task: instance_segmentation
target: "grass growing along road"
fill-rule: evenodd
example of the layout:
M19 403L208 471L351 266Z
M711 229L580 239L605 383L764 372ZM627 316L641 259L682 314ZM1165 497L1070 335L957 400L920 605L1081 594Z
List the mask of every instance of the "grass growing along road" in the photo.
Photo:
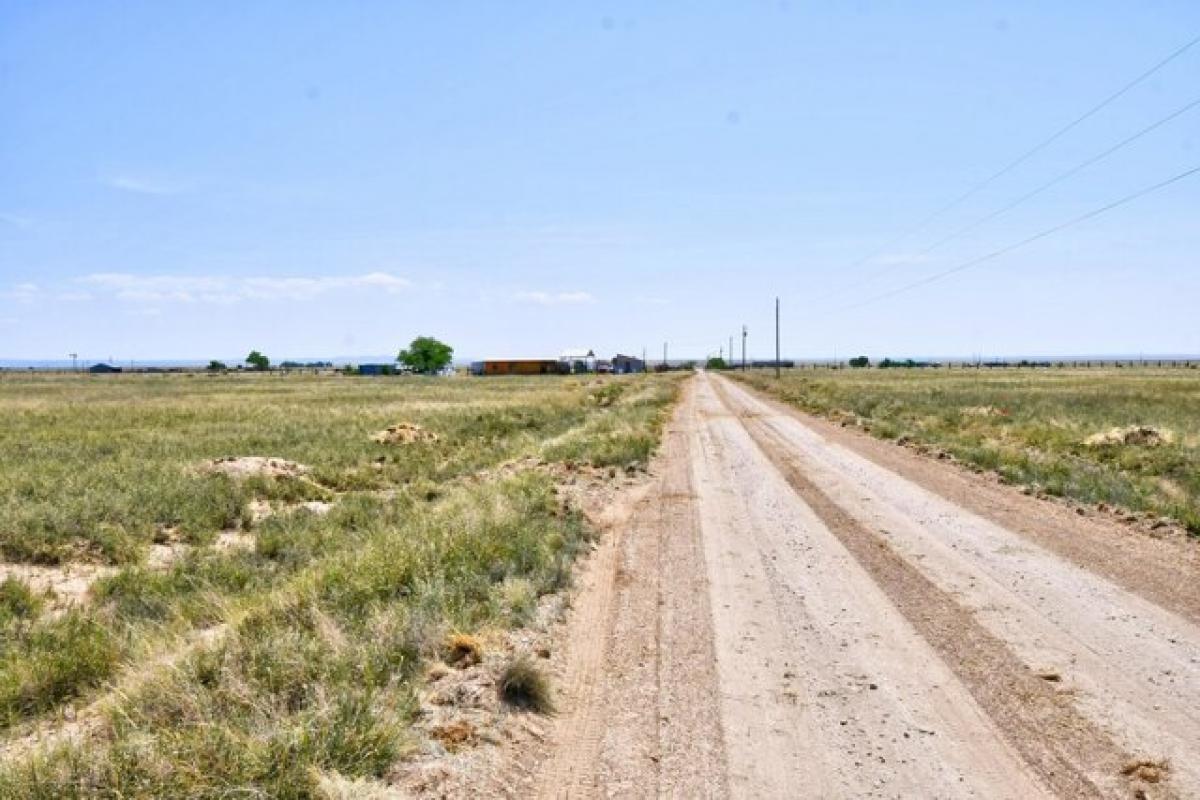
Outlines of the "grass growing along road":
M627 467L648 460L678 382L673 375L591 381L571 378L358 380L340 377L5 377L0 380L0 409L10 423L0 435L0 481L0 546L8 563L104 562L116 569L91 587L88 602L65 607L14 578L0 585L0 722L18 739L27 722L52 718L97 695L104 683L135 674L104 706L91 736L41 752L11 752L0 778L0 796L217 796L239 789L275 796L308 796L321 775L381 775L407 748L418 667L448 631L519 625L532 611L539 595L561 588L589 531L577 513L563 508L550 476L540 471L486 471L523 456ZM265 455L293 460L312 468L304 478L235 478L196 471L197 463L229 455ZM396 422L414 422L439 439L386 447L370 435ZM180 552L165 566L149 558L165 537ZM234 527L251 546L219 547L216 535ZM251 503L271 501L278 513L252 525ZM313 513L299 503L315 498L334 502L328 513ZM164 660L160 654L184 643L181 658Z
M733 375L808 412L858 426L881 438L900 439L943 450L969 465L998 473L1007 482L1026 485L1050 495L1175 518L1193 533L1200 533L1200 372L1179 368L1084 370L1058 369L1008 370L910 369L787 370L777 382L770 370ZM1154 429L1140 437L1137 428Z

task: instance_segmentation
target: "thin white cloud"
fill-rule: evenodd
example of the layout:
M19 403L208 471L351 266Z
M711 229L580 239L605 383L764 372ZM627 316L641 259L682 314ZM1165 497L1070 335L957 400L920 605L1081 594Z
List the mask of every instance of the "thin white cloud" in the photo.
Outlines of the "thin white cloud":
M594 302L594 298L590 293L582 291L560 292L555 293L542 291L518 291L514 296L518 301L534 303L547 306L558 305L583 304Z
M147 195L164 196L180 194L189 190L191 185L183 181L159 175L151 175L127 172L105 174L100 177L100 182L108 187L128 192Z
M34 221L30 218L15 214L3 212L0 212L0 222L21 229L28 229L33 227Z
M24 304L30 304L37 298L40 293L40 289L37 284L30 282L23 282L11 286L7 291L0 292L0 298L6 298Z
M97 273L81 277L79 281L100 291L107 291L120 300L135 303L195 303L232 304L247 300L308 300L333 291L367 289L395 294L412 287L410 280L385 272L373 272L360 275L344 276L252 276L246 277L167 275L137 275L129 273Z

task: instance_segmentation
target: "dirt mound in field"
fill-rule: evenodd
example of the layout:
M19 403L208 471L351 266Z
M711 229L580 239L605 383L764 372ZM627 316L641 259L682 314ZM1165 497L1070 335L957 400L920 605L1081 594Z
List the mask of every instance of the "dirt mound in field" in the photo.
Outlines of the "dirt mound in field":
M1083 441L1086 446L1105 446L1109 445L1154 447L1171 442L1174 437L1172 432L1148 426L1133 425L1125 427L1116 427L1104 432L1094 434Z
M1009 416L1009 412L1005 409L987 405L975 406L963 408L962 413L967 416L990 417L1005 417Z
M204 463L201 467L201 471L213 474L223 474L236 479L255 477L282 478L306 476L309 472L309 467L296 462L274 457L248 456L218 458Z
M420 426L413 423L403 422L389 427L372 435L372 440L380 444L399 445L426 442L437 442L439 438L436 433L426 430Z

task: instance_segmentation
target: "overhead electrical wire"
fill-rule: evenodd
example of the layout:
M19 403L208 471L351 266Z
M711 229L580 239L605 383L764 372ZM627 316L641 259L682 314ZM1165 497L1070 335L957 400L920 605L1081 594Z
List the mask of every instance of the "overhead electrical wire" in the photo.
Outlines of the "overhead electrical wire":
M897 236L888 241L883 247L852 263L846 270L852 270L888 251L897 244L925 227L936 219L965 201L1044 150L1059 139L1139 85L1200 42L1200 34L1185 43L1077 117L1042 140L993 173ZM815 299L823 299L841 292L848 287L822 295Z
M1053 187L1106 158L1200 105L1200 97L1192 101L1100 152L1079 163L1032 190L1016 198L1000 208L961 227L913 254L914 257L925 256L942 246L979 227L999 217ZM890 265L866 275L859 284L868 283L889 270Z
M971 268L1096 217L1179 182L1200 172L1199 165L1160 182L1133 192L1103 206L1041 231L1014 243L961 263L955 266L839 309L836 311L849 311L884 300L926 285Z

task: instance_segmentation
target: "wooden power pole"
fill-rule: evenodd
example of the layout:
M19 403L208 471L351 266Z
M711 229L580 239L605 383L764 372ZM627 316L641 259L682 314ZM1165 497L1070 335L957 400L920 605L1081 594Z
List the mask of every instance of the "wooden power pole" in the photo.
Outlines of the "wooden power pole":
M780 311L779 298L777 296L775 302L775 375L778 380L780 377Z

